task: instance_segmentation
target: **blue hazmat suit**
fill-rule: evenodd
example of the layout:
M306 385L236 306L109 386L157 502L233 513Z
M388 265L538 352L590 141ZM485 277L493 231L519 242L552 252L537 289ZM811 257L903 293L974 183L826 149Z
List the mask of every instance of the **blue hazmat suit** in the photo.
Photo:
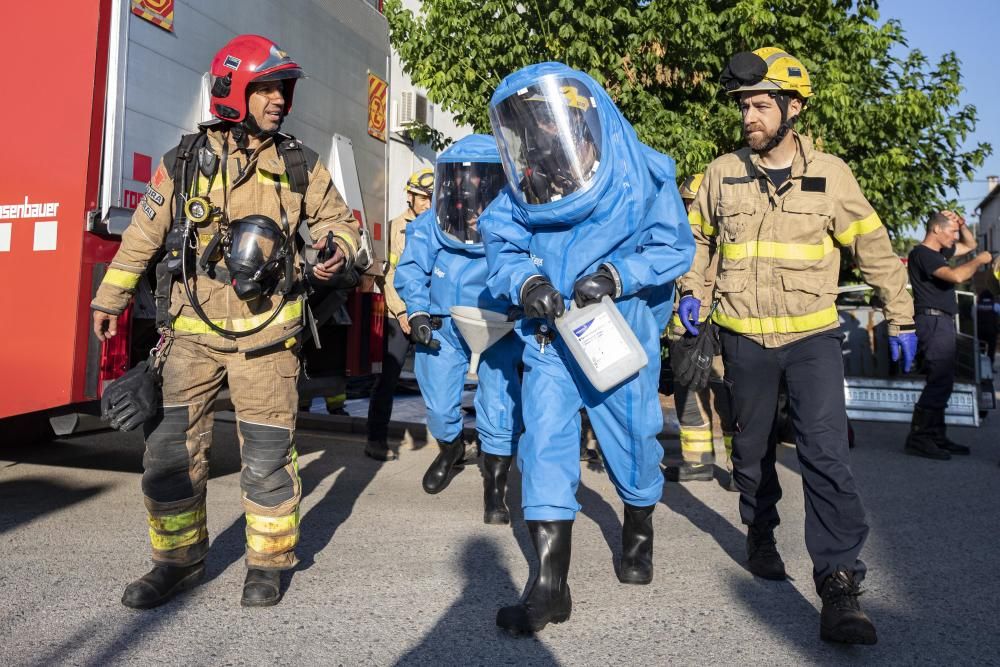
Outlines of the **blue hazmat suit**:
M440 343L439 351L417 344L415 351L415 373L426 405L429 431L440 443L451 442L462 433L461 398L471 354L450 314L450 306L471 306L505 314L512 308L506 296L494 297L486 287L487 266L482 243L461 242L444 232L436 219L439 191L436 187L431 207L407 226L405 248L396 270L394 285L407 306L409 318L422 313L441 318L441 327L432 334ZM482 353L478 373L479 380L475 396L476 420L482 451L494 455L511 457L523 428L521 417L521 388L518 371L523 345L517 336L508 334ZM456 142L438 157L438 167L452 163L500 163L494 137L483 135L471 135Z
M659 502L664 481L660 468L662 449L656 438L663 425L658 390L660 359L659 339L672 311L673 281L688 270L694 254L694 242L675 180L674 160L642 144L603 88L587 75L555 62L526 67L504 79L491 98L491 116L501 150L507 150L492 114L497 105L547 76L568 77L584 85L600 117L601 156L589 186L545 204L529 203L517 194L510 164L505 164L509 184L479 219L489 267L487 285L494 294L520 306L521 289L527 279L540 274L549 280L564 298L569 309L575 281L606 264L612 265L620 283L616 305L644 348L649 365L618 386L602 394L593 388L560 338L544 347L534 337L543 319L521 319L515 331L524 342L523 415L526 431L518 447L518 464L522 474L522 504L526 521L573 520L580 507L575 497L579 482L580 407L585 408L601 447L609 475L624 503L642 508Z

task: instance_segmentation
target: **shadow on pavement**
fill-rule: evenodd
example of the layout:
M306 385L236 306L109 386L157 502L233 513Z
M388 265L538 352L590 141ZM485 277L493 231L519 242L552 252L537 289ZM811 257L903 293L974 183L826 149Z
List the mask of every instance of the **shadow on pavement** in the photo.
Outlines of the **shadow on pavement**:
M0 534L23 525L29 524L43 516L66 508L100 494L108 488L104 485L80 487L69 486L42 478L33 477L26 479L19 479L0 482L0 507L4 508L0 516Z
M488 538L477 537L466 541L461 552L462 591L456 601L419 643L400 658L396 665L437 665L558 664L555 656L538 638L510 638L495 626L496 611L502 606L512 604L514 600L502 599L514 584L504 566L497 546Z

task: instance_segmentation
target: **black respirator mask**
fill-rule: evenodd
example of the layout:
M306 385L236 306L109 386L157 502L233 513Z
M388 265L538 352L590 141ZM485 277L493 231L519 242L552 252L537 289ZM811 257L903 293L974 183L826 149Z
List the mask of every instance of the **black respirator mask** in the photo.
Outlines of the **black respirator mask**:
M230 225L230 241L224 252L224 259L231 278L233 288L238 298L244 301L250 301L273 293L292 254L289 240L274 220L264 215L252 215L233 221Z

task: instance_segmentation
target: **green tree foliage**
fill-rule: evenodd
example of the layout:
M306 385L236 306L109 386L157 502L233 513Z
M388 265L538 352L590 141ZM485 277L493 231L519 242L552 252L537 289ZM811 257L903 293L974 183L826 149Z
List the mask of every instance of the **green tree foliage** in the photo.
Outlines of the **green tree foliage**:
M933 65L919 50L907 51L902 25L893 20L878 26L878 2L866 0L424 0L417 15L403 8L399 0L387 0L385 7L393 42L415 84L427 89L431 100L480 132L490 132L486 104L502 77L530 63L553 60L587 72L605 86L645 143L676 158L680 176L702 170L712 159L743 144L737 107L720 92L719 75L733 52L778 45L805 62L816 92L796 129L812 136L819 147L848 161L873 205L894 234L922 222L933 211L949 203L946 196L992 152L989 143L963 149L964 140L976 125L976 108L961 104L960 64L952 52Z

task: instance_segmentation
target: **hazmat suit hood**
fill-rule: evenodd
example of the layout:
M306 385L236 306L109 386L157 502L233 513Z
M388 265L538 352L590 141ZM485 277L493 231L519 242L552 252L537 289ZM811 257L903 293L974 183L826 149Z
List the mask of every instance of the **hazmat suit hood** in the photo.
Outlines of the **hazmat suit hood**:
M497 88L490 101L490 117L508 181L508 192L515 207L521 209L521 217L529 226L574 225L590 217L600 203L602 209L616 208L604 198L652 197L655 193L644 151L632 127L622 115L605 90L590 76L560 63L547 62L526 67L506 77ZM564 181L557 194L531 183L540 167L545 174L561 169L559 165L545 169L545 163L554 152L564 175L549 178L549 182ZM545 135L533 129L550 118L561 137L561 145L545 151ZM562 109L551 100L562 95ZM539 114L536 107L549 106Z
M438 241L443 246L481 256L485 253L478 226L478 220L481 214L506 184L500 157L495 139L489 135L474 134L461 139L442 152L438 157L435 169L435 187L430 210L436 221L435 234Z

